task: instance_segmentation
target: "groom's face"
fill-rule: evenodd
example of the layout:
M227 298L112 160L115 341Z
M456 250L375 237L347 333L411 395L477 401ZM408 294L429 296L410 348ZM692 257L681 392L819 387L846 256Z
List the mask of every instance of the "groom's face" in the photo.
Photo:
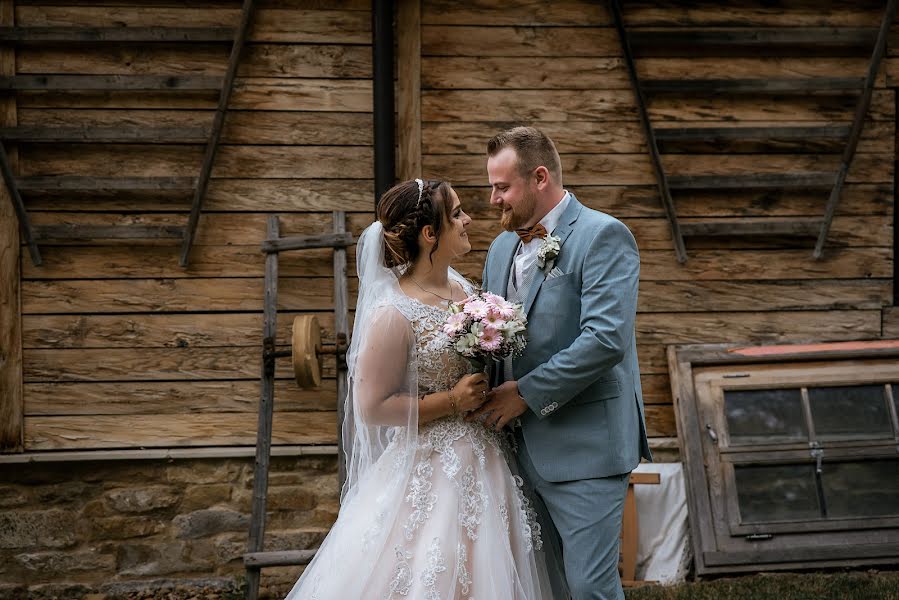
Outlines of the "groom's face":
M535 211L537 198L536 193L530 186L530 179L521 175L518 166L518 156L513 148L505 148L493 156L488 157L487 168L489 181L492 189L490 201L491 205L501 210L501 226L508 231L530 225L529 221L533 218Z

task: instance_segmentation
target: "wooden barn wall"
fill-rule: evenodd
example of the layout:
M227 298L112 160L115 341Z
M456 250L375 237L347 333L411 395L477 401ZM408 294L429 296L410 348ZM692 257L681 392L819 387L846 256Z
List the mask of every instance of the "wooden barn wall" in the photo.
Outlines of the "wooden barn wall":
M21 251L25 450L49 450L253 444L259 387L263 257L259 250L268 213L279 213L287 233L312 233L330 228L330 210L347 210L354 234L371 220L372 194L370 4L361 0L264 0L260 4L240 70L189 268L178 267L178 244L42 245L44 265L35 267ZM667 344L865 339L899 335L899 317L892 302L895 115L899 54L891 43L824 258L815 262L808 241L688 240L689 262L677 264L616 35L605 3L577 0L555 2L422 0L418 12L399 2L403 23L419 20L418 37L400 31L400 56L420 47L416 61L400 64L398 90L419 90L417 98L400 99L400 167L451 179L474 220L474 251L463 260L462 271L477 279L488 243L499 231L489 205L483 144L495 131L517 124L535 124L553 136L562 155L565 183L585 204L622 218L637 238L643 260L637 332L650 435L666 439L676 435L664 350ZM195 94L21 93L14 111L20 125L126 124L179 127L210 124L216 97ZM17 74L223 74L228 45L99 45L17 47L15 61ZM788 11L738 2L672 3L624 2L629 27L770 26L877 26L881 2L796 0ZM18 166L21 175L197 176L204 147L197 145L21 145ZM18 0L14 13L17 25L219 26L237 24L240 2ZM855 102L819 97L658 99L649 105L656 124L814 125L850 121ZM861 77L866 59L806 58L638 58L640 74L646 78ZM185 223L190 196L26 197L34 223ZM306 393L295 386L287 360L278 364L274 441L278 444L335 443L334 361L329 360L323 389ZM318 312L331 339L332 285L330 251L307 251L282 255L278 336L287 343L292 314ZM689 218L821 216L827 195L818 192L782 194L738 191L677 196L678 213ZM664 164L670 174L763 173L836 169L840 155L785 152L767 155L665 155Z
M648 427L651 436L676 435L665 353L666 344L869 339L898 333L896 311L884 307L892 303L895 92L899 55L881 68L865 128L833 226L824 261L812 259L812 241L785 240L762 243L745 238L688 239L689 260L681 266L676 260L669 228L659 197L619 43L607 3L572 0L551 3L423 0L421 12L421 160L425 174L445 175L454 182L466 209L474 216L473 252L466 258L467 273L475 275L489 243L499 231L489 205L484 144L492 133L516 124L534 124L554 138L562 158L564 183L583 203L621 218L635 235L642 257L637 336ZM884 3L839 1L822 3L799 0L772 7L755 2L622 2L627 27L878 27ZM649 114L655 126L808 125L851 122L855 101L825 97L659 97L649 103ZM811 57L707 58L637 58L637 69L643 79L842 77L864 77L868 59ZM737 191L726 193L680 194L675 197L678 215L691 218L823 216L827 192L781 194ZM788 151L766 155L666 154L662 161L669 176L836 170L840 160L838 153L806 154Z
M189 268L179 267L180 243L99 243L41 246L44 265L33 266L24 248L21 254L22 333L24 352L24 449L39 450L254 445L259 392L264 257L260 250L267 214L281 214L282 235L330 232L332 210L349 211L348 220L357 235L370 220L373 203L371 128L371 9L368 0L260 0L244 51ZM218 95L177 92L94 93L48 92L18 95L18 125L188 127L211 126ZM139 74L224 75L231 44L105 44L23 46L16 49L17 74L135 75ZM19 174L26 176L198 177L204 145L20 144ZM17 26L127 26L198 27L237 26L241 1L16 1L15 16ZM26 197L33 224L186 224L192 195L146 195ZM332 358L321 391L302 392L293 382L288 361L278 363L273 441L278 444L335 443L336 388ZM318 312L331 342L333 281L330 250L282 253L280 262L278 340L289 345L291 319L296 313ZM351 283L351 302L355 302L355 281Z

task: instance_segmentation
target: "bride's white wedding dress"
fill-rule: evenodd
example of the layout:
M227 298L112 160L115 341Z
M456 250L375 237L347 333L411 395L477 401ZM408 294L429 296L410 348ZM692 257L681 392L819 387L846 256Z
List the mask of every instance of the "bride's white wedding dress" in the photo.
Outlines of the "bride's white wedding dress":
M287 598L293 600L413 599L434 600L536 600L552 598L542 546L541 529L520 478L510 468L510 448L504 436L482 426L479 422L466 422L460 417L447 417L415 427L389 427L382 452L360 478L353 494L345 499L337 521L316 556ZM468 362L447 346L447 338L441 329L449 313L444 309L422 303L407 296L398 296L390 307L409 323L419 396L449 389L471 369Z

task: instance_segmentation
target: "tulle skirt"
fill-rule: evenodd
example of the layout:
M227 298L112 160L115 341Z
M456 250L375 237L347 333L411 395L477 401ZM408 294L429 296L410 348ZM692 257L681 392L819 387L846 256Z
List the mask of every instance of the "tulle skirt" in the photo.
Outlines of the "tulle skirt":
M338 519L316 555L288 596L289 600L415 599L438 600L539 600L552 598L548 562L536 513L509 458L509 446L501 436L477 423L467 423L458 418L445 418L423 426L413 447L404 445L400 434L362 479L357 490L342 506Z

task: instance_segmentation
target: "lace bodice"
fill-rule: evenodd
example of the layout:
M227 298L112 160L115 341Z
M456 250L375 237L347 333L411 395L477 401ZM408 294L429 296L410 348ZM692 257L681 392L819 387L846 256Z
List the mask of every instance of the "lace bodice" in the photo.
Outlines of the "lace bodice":
M473 371L471 364L448 345L449 339L442 329L450 313L446 308L425 304L409 296L400 300L399 310L409 319L414 333L416 355L418 366L418 383L419 395L451 389L461 377Z

